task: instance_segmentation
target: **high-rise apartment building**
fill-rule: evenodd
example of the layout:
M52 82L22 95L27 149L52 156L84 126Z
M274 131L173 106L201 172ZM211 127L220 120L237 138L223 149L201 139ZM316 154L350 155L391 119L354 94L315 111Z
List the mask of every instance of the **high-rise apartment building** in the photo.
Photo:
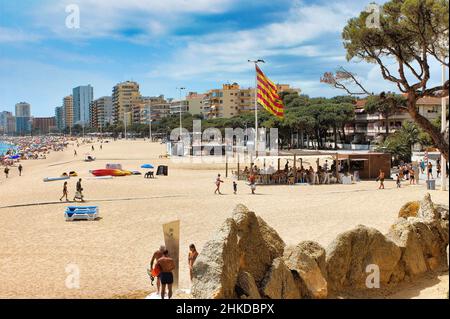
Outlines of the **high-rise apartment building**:
M79 124L83 126L88 126L90 122L90 114L89 112L90 108L90 104L93 100L94 93L92 85L88 85L84 86L80 86L73 89L73 120L74 124Z
M24 102L20 102L15 105L16 130L17 135L25 135L31 133L31 105L28 103Z
M126 119L126 125L130 125L137 107L141 104L141 97L139 89L139 84L135 82L129 81L117 84L113 89L112 99L113 107L113 112L114 124L123 124Z
M104 96L91 102L90 111L91 116L90 123L91 127L101 130L108 125L113 124L113 106L112 97L108 96Z
M15 128L11 131L8 130L8 120L13 119L15 124L15 120L13 115L12 112L5 111L1 111L3 112L0 112L0 134L16 133L15 132Z
M55 108L55 125L57 130L59 131L63 131L65 127L64 108L61 106Z
M64 97L63 102L64 122L64 127L67 128L72 128L74 124L74 118L73 111L74 113L73 104L73 96L71 95L69 96Z
M40 135L44 135L48 133L49 133L56 128L56 121L55 117L46 117L44 118L33 118L32 123L33 132Z

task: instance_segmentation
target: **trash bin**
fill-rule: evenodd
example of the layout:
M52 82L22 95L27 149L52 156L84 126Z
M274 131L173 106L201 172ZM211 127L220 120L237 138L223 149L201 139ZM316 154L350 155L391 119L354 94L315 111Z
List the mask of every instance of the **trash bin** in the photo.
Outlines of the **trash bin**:
M427 190L435 190L435 180L427 180Z

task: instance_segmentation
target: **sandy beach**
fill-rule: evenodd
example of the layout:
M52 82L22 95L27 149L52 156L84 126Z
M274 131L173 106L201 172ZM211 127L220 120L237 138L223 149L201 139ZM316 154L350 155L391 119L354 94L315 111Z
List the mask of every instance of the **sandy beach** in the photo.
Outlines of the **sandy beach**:
M238 181L238 195L233 195L231 174L223 185L224 196L214 195L214 180L219 172L225 178L224 165L175 164L169 159L160 159L158 155L165 154L165 145L140 140L136 141L116 141L104 145L101 151L98 143L94 143L96 151L92 152L90 143L79 147L77 157L73 156L74 145L63 152L53 152L44 160L23 161L24 170L22 178L18 176L17 168L11 168L10 179L0 174L0 298L102 298L142 296L154 290L146 272L152 253L163 243L162 224L179 219L181 223L180 288L189 289L187 257L189 243L195 243L199 250L223 221L230 216L236 204L242 203L262 217L275 228L288 245L294 245L304 240L314 240L326 247L338 234L362 223L385 232L396 219L400 207L408 201L421 199L427 192L425 184L397 189L394 181L387 181L385 190L378 190L376 181L368 181L350 185L291 186L258 186L257 195L252 196L246 182ZM99 206L101 219L94 222L65 222L63 214L67 203L60 203L63 182L44 183L42 178L59 176L68 171L76 171L82 179L87 204ZM139 176L118 177L111 180L92 180L88 170L104 168L107 163L121 163L125 169L145 171L139 167L146 163L169 166L169 176L149 180ZM393 296L397 298L444 298L448 290L448 272L434 278L425 278ZM65 286L67 265L76 264L80 270L80 289L69 289ZM448 192L431 191L433 202L449 205ZM69 180L69 198L73 198L77 177ZM83 154L88 152L97 157L96 162L83 162Z

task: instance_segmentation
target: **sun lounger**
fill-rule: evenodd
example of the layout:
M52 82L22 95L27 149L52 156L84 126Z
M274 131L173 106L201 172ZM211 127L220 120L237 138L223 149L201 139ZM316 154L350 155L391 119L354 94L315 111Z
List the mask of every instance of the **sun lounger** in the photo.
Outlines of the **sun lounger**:
M66 221L83 220L89 220L93 221L99 217L99 211L98 207L94 206L90 206L92 207L67 207L65 213L65 217Z

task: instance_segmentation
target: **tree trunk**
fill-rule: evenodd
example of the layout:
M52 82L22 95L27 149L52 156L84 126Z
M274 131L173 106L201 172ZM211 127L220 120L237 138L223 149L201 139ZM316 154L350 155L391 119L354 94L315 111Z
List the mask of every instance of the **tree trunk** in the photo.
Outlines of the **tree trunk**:
M337 149L337 129L336 125L333 126L334 140L334 148Z
M389 118L389 114L386 113L384 116L385 116L386 125L385 130L386 134L386 138L389 134L390 128Z
M302 129L300 133L301 143L301 147L303 150L304 146L304 132Z
M408 92L408 112L416 123L427 133L429 134L437 148L438 148L448 162L449 144L446 140L444 134L442 134L440 129L434 126L430 121L420 114L416 107L417 97L415 92Z

